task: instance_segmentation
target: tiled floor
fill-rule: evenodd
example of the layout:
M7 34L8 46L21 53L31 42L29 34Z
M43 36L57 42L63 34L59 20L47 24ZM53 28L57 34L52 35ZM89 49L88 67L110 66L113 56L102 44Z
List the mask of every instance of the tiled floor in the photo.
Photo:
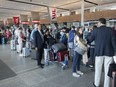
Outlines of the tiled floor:
M66 70L62 70L62 69L59 64L58 66L57 64L51 65L48 66L43 69L38 68L36 65L36 60L32 60L29 56L29 58L18 57L20 56L15 52L17 51L11 51L9 45L0 45L0 59L10 67L17 75L17 76L11 78L5 79L0 81L0 87L93 87L92 83L93 83L94 76L94 72L90 70L90 68L83 66L81 66L82 70L85 74L82 76L78 78L72 77L71 66L70 67L70 68Z

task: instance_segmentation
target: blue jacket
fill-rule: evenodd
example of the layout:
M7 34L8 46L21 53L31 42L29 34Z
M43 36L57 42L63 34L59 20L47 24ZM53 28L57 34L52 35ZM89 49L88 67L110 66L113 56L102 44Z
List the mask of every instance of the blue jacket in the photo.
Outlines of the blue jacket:
M76 31L75 30L71 30L69 33L69 37L68 42L73 42L74 40L75 33Z
M90 42L94 41L95 39L95 55L98 56L114 56L114 52L116 52L116 39L112 28L104 26L102 26L98 28L93 30L88 40Z
M67 45L67 40L66 33L64 33L61 37L60 41L65 45Z
M32 30L30 37L30 41L33 41L34 39L34 33L38 30L36 28Z

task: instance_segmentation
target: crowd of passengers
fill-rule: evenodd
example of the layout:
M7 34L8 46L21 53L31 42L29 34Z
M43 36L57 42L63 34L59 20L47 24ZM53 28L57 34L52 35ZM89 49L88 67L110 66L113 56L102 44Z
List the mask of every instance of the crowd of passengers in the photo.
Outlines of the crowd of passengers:
M81 71L81 60L87 66L93 69L93 71L95 67L95 76L94 83L95 87L99 87L100 85L100 81L102 66L102 65L104 61L105 76L104 83L104 87L110 87L110 79L107 75L108 70L109 66L112 62L113 60L112 58L115 54L116 56L116 31L115 27L111 28L106 26L106 19L102 18L100 19L99 19L97 24L92 26L87 27L83 27L77 26L79 27L71 26L71 28L68 28L65 26L60 29L52 29L51 27L47 27L40 24L34 24L34 28L32 29L29 28L31 27L27 27L26 29L22 26L19 25L15 26L9 27L5 30L1 30L0 33L0 43L2 43L2 39L3 37L6 41L6 43L9 43L10 40L13 39L19 44L19 47L20 51L19 56L22 56L22 48L26 46L26 42L28 42L30 46L30 52L33 47L37 52L37 65L41 67L42 68L44 68L44 64L41 63L42 57L43 52L45 60L49 55L49 53L48 53L50 48L54 43L58 43L60 42L64 44L67 48L69 52L70 58L72 62L72 76L77 77L79 77L83 75L85 73ZM74 50L75 46L79 40L81 40L82 38L85 42L87 48L87 52L83 55L80 54ZM47 65L49 64L44 63Z

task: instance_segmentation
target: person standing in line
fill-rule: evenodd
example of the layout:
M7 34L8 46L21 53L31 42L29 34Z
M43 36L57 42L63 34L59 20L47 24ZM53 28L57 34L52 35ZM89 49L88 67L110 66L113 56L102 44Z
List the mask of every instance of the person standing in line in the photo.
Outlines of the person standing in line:
M72 26L71 30L69 32L68 45L69 50L71 58L72 56L73 58L73 43L76 31L75 30L75 26Z
M66 46L67 46L67 42L66 29L68 28L64 27L63 27L60 34L61 34L60 41L62 43Z
M50 34L49 29L46 29L44 37L44 53L45 65L49 65L50 56L49 53L51 46L56 43L56 41Z
M42 28L40 24L38 24L38 29L39 30L35 31L34 38L34 44L36 52L37 65L41 68L44 68L44 64L41 63L43 52L44 40L44 36L42 30Z
M74 50L74 54L72 66L73 69L71 70L73 71L72 75L75 77L79 77L84 74L84 73L80 71L80 65L82 57L83 56ZM78 27L76 33L75 37L74 38L74 48L77 44L78 46L79 40L80 39L82 39L83 34L82 36L83 31L81 27Z
M91 42L95 40L95 57L96 55L95 60L95 71L94 86L96 87L100 87L100 81L102 70L102 66L104 63L104 74L105 72L104 81L104 86L102 87L110 87L110 77L108 77L107 73L108 75L109 66L113 61L113 56L116 55L116 42L114 33L112 28L108 27L106 27L106 19L104 18L100 18L98 21L98 28L93 30L89 38L88 37L88 42Z
M95 58L94 53L95 45L95 41L94 41L90 43L90 60L89 67L93 68L94 66ZM95 25L91 28L93 29L89 29L90 33L91 36L91 32L98 27Z
M20 26L18 33L18 38L19 50L19 54L20 52L19 56L23 56L22 51L23 45L23 41L26 41L22 38L24 37L23 30Z
M34 48L34 35L35 33L38 29L38 24L36 24L35 23L34 28L31 32L30 36L31 48Z

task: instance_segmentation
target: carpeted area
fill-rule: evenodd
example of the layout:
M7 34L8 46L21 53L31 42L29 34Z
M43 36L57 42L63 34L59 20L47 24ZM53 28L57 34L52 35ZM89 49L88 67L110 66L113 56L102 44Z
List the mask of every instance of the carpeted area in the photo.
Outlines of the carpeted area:
M0 61L0 80L6 79L12 77L16 76L16 73L11 70L1 59Z

